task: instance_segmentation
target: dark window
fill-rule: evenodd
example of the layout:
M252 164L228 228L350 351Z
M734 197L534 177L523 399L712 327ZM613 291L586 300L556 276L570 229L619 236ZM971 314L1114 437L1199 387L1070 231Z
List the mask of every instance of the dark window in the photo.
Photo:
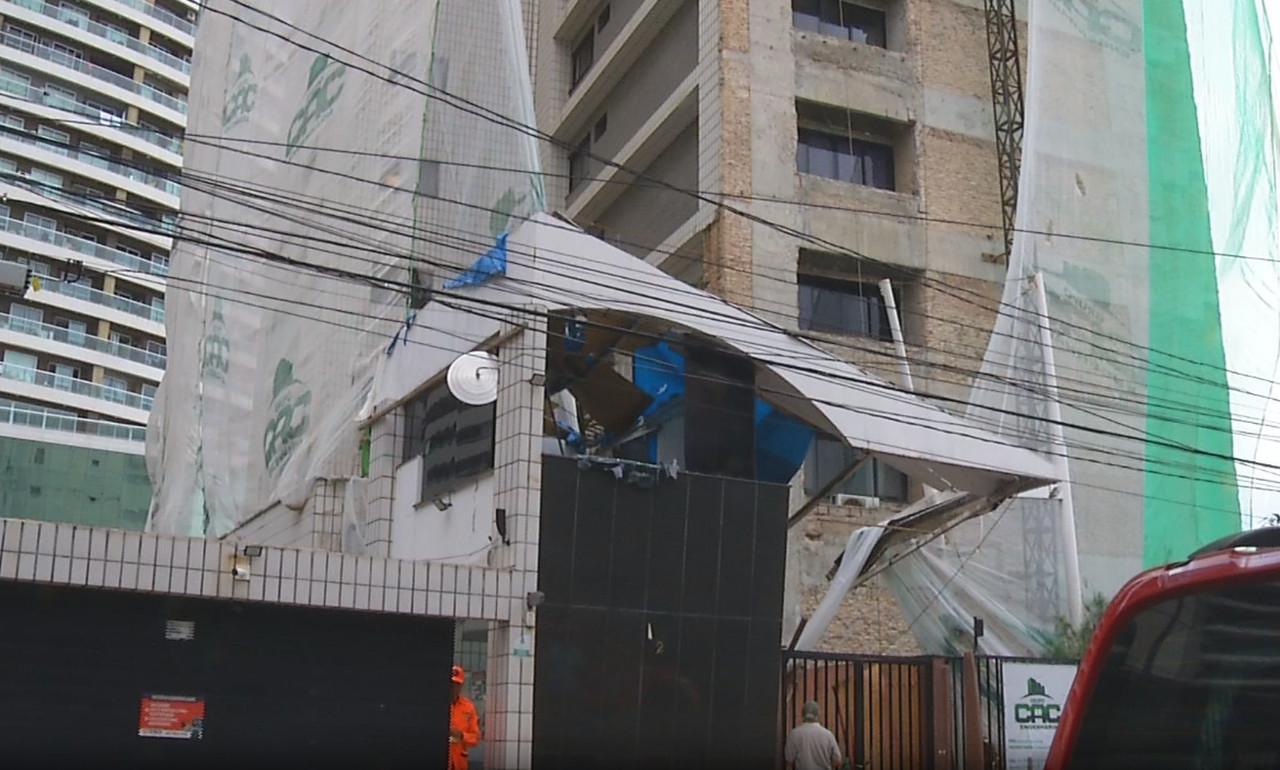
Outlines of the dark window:
M597 31L601 31L605 28L609 21L611 16L611 6L607 3L600 12L597 18L596 27Z
M491 404L478 406L464 405L453 397L445 385L433 388L406 406L407 432L402 459L408 460L419 455L423 457L421 502L429 501L454 489L462 483L491 469L493 460L495 406Z
M1083 707L1081 728L1070 767L1104 770L1143 768L1190 770L1197 768L1280 768L1280 737L1273 720L1275 704L1280 701L1280 652L1274 642L1280 635L1280 584L1272 578L1266 582L1253 582L1207 589L1163 601L1138 613L1120 632L1105 656L1097 687Z
M588 135L582 139L569 155L568 162L569 169L568 186L570 191L576 189L587 177L589 171L588 167L591 150L591 137Z
M875 458L869 458L854 475L831 490L830 495L847 494L878 498L883 501L906 502L908 494L908 476ZM859 453L836 439L820 436L815 440L805 461L805 493L810 496L818 494L823 488L852 465Z
M587 32L583 38L573 49L571 59L571 79L570 94L584 78L594 62L594 27Z
M799 316L799 328L804 330L863 336L888 341L892 340L887 308L877 284L824 278L802 274L797 277Z
M882 48L886 46L886 15L884 11L841 0L792 0L794 26L798 29L849 40Z
M895 173L893 148L886 144L853 137L847 134L835 134L808 128L800 127L798 131L797 168L800 172L887 190L895 189Z
M602 114L595 124L593 131L593 135L594 141L599 141L603 136L607 130L608 124L608 118L607 114Z

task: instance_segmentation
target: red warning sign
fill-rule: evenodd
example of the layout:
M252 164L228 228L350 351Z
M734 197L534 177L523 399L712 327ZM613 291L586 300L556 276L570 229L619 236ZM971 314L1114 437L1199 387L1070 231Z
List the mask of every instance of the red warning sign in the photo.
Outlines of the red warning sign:
M151 737L189 739L202 739L206 704L202 698L183 696L159 695L147 695L141 699L138 736Z

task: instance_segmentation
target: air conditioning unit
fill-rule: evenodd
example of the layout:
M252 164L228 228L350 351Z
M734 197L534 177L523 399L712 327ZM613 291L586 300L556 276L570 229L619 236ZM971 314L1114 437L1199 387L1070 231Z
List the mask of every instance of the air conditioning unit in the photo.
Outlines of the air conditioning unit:
M881 506L879 497L847 494L837 494L832 496L831 500L834 505L843 506L849 505L867 508L873 508Z

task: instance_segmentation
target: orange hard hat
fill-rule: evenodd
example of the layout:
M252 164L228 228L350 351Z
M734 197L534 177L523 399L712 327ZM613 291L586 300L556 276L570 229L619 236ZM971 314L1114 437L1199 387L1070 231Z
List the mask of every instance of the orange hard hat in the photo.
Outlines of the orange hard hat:
M460 684L464 683L464 672L461 666L453 665L451 672L451 681L454 683Z

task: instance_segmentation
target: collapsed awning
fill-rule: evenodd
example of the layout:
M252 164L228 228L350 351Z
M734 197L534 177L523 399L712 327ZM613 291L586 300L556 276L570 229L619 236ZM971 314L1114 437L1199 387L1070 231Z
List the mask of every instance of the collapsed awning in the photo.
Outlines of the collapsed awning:
M775 403L819 429L844 439L850 446L889 459L890 464L932 486L981 494L1034 488L1060 479L1051 458L1008 442L969 419L948 412L871 375L860 368L709 293L687 285L639 259L546 215L524 224L508 239L513 256L506 276L476 290L509 301L516 295L545 304L550 308L610 309L658 318L718 340L755 361L759 369L758 385Z
M433 346L404 346L407 356L392 348L377 377L371 407L379 413L438 375L456 355L497 334L498 322L449 307L468 309L467 297L490 305L471 305L469 309L489 315L501 313L494 305L536 305L548 311L614 311L661 320L670 326L712 338L757 363L757 387L777 405L822 431L843 439L850 447L876 455L923 483L939 489L959 489L977 496L1008 495L1060 481L1058 469L1049 457L1011 443L968 418L951 413L875 377L856 366L709 293L687 285L639 259L550 216L538 215L510 234L507 244L510 254L504 275L450 292L450 296L427 306L405 333L408 338L430 339Z

